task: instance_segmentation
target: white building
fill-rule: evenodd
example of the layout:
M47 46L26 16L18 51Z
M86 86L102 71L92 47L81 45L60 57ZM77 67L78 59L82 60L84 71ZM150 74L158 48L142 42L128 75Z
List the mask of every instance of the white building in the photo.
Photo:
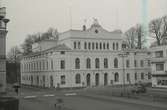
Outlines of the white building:
M49 48L41 49L42 51L35 49L34 52L28 55L24 56L21 62L21 83L27 85L39 86L44 87L59 87L63 88L68 87L76 87L97 86L123 84L133 84L138 82L142 82L146 83L151 82L151 73L150 66L147 60L149 52L146 50L133 50L123 49L124 46L123 41L123 36L122 32L118 30L116 31L110 32L102 28L99 24L96 19L89 29L84 28L83 30L71 30L64 32L59 35L59 40L56 46L51 47L52 43L46 43ZM128 56L124 58L119 57L119 53L128 53ZM123 60L125 65L125 71L123 74ZM39 45L41 44L39 42L38 47L43 47ZM49 42L49 40L45 41Z
M152 69L152 86L155 87L163 87L167 88L167 45L163 45L159 46L156 46L151 48L152 52L152 59L151 57L152 67L151 65Z
M0 7L0 92L5 92L6 84L6 36L7 32L6 28L7 28L6 26L9 21L10 20L5 18L6 14L6 8L4 7Z

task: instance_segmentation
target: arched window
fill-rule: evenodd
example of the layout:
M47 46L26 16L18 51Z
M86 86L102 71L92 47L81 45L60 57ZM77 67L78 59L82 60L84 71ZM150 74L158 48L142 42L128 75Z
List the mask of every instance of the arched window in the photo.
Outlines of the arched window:
M119 81L119 74L116 72L114 75L114 81L117 82Z
M117 42L116 44L116 50L120 49L119 48L119 46Z
M104 68L108 68L108 59L106 58L104 58Z
M98 49L98 43L96 41L96 49Z
M75 79L76 84L80 84L81 82L81 78L80 74L76 74Z
M100 68L100 62L99 58L96 58L95 61L95 68Z
M87 49L87 43L85 41L84 45L84 49Z
M74 42L74 49L76 49L76 42Z
M81 59L77 58L75 60L75 67L76 69L80 69L80 60Z
M90 58L87 58L86 61L86 68L91 68L91 62Z
M115 50L115 43L113 43L113 50Z
M118 68L118 59L116 57L114 60L114 68Z

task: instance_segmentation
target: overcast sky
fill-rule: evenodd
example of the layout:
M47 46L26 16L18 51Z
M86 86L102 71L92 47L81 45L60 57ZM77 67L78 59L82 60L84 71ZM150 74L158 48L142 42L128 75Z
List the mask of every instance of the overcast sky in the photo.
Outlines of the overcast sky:
M9 31L7 37L7 51L13 46L22 44L26 36L33 33L46 31L50 27L58 28L59 33L70 29L70 8L71 6L72 24L72 29L81 29L85 19L87 19L87 28L91 25L93 17L97 18L101 25L106 29L110 31L120 28L123 32L132 26L143 21L143 17L147 13L148 20L156 18L167 15L167 0L1 0L2 4L0 5L7 7L7 17L11 20L7 27ZM143 3L146 7L144 8Z

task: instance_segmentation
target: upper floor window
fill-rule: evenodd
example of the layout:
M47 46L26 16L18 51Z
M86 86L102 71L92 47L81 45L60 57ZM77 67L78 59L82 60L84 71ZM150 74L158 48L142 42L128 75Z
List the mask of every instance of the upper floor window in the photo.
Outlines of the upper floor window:
M114 75L114 81L117 82L119 81L119 74L116 72Z
M94 51L94 47L95 47L93 42L92 44L92 48Z
M150 71L149 73L148 71L148 79L151 79L151 75L152 76Z
M131 74L127 73L127 82L130 82L130 75Z
M51 69L53 69L53 60L51 60Z
M96 49L98 49L98 43L96 41Z
M65 51L61 51L60 54L64 55L65 53Z
M155 57L163 57L163 51L156 51L155 53Z
M84 45L84 49L87 49L87 43L85 41Z
M100 43L100 49L102 49L102 43Z
M135 80L137 80L137 73L135 73Z
M75 67L76 69L80 69L80 60L81 59L77 58L75 60Z
M116 57L114 60L114 68L118 68L118 59Z
M104 60L104 68L108 68L108 59L106 57Z
M107 49L109 49L109 43L107 43Z
M65 69L65 60L61 60L60 63L60 67L61 69Z
M163 64L159 63L161 64L156 64L156 71L164 71L164 64L162 63Z
M144 67L144 61L142 59L140 62L141 67Z
M113 43L113 50L115 50L115 43Z
M82 43L78 42L78 49L81 49L81 44Z
M150 68L151 64L150 60L148 60L148 61L148 65Z
M119 48L119 44L117 42L116 44L116 50L120 49Z
M137 60L134 60L134 67L137 67Z
M100 62L99 58L96 58L95 61L95 68L100 68Z
M103 48L105 51L106 47L105 43L103 43L103 44Z
M91 62L90 58L87 58L86 61L86 68L91 68Z
M89 41L88 46L89 51L91 48L91 43Z
M130 66L130 61L128 60L126 60L126 67L129 68Z
M74 42L74 49L76 49L76 42Z

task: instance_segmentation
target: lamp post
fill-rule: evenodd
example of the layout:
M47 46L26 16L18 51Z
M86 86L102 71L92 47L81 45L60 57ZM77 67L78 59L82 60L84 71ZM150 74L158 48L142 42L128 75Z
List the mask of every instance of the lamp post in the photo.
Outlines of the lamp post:
M125 66L124 62L125 56L126 58L129 54L127 52L123 52L117 55L122 58L122 62L123 74L123 88L124 94L126 92L125 87Z

